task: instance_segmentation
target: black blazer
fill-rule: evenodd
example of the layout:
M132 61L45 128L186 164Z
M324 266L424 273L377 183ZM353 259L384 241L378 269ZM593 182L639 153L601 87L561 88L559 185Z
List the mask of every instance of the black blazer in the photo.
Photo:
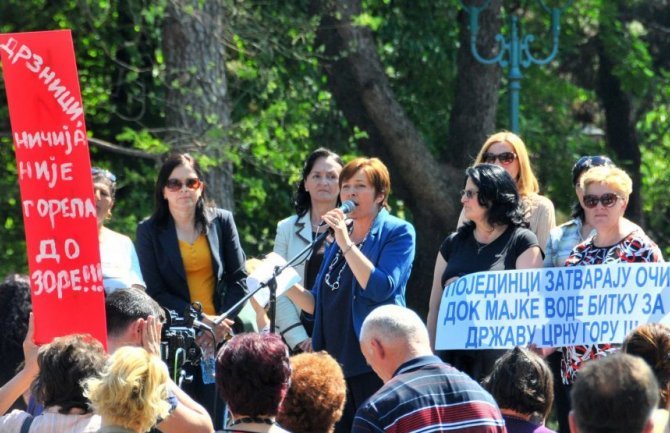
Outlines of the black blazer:
M181 316L191 301L184 267L179 247L174 221L170 216L166 227L158 227L153 218L146 219L138 225L136 233L136 247L141 269L147 288L147 293L161 305L175 311ZM242 249L232 213L222 209L207 209L206 214L207 220L206 235L211 252L213 269L216 279L216 287L214 297L214 304L218 314L225 312L243 297L246 292L245 254Z

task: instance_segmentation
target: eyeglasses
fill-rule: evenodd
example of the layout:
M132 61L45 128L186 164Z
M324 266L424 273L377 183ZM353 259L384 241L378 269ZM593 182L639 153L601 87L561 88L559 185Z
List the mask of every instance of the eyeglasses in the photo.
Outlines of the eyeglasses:
M498 154L494 154L489 152L485 152L482 159L484 163L494 164L498 160L502 165L507 165L513 162L517 157L516 153L510 152L505 152Z
M165 187L170 191L175 192L181 190L184 185L190 190L195 190L201 187L201 183L200 179L196 178L188 178L183 182L180 180L175 178L171 178L167 180Z
M478 194L478 191L472 190L462 190L460 193L461 198L464 197L468 200L472 199L474 197Z
M102 176L107 179L113 183L115 183L117 179L115 175L109 171L108 170L97 167L92 167L91 170L92 176L96 176L98 175Z
M594 208L599 204L597 203L602 203L603 207L608 208L613 207L618 200L621 197L614 193L607 193L600 196L592 195L584 195L583 199L584 205L588 208Z

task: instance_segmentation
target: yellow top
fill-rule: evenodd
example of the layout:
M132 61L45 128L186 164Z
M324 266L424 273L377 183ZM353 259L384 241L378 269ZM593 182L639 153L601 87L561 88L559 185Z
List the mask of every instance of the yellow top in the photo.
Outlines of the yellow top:
M185 270L190 296L191 302L201 302L203 309L203 313L215 316L216 312L214 302L215 280L210 249L205 236L201 234L192 245L183 241L179 240L179 247Z

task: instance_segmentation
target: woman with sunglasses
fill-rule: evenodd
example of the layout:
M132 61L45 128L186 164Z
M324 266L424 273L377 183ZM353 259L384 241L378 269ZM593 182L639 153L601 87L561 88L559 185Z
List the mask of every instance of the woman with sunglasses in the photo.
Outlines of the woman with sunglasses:
M116 176L108 170L92 167L92 177L96 208L99 244L104 289L107 295L119 289L134 287L145 289L145 285L142 276L135 247L129 237L105 227L104 223L111 218L111 211L115 203L116 185Z
M322 224L321 216L339 205L339 176L344 164L338 154L324 148L319 148L310 154L305 162L294 200L296 214L280 221L277 226L274 248L274 252L289 260L293 258L306 248L326 227ZM277 327L285 341L293 351L311 351L311 331L304 326L300 316L300 311L287 296L281 295L277 300L277 310L276 321ZM323 260L324 251L330 242L326 240L315 246L295 265L295 269L302 278L302 284L306 287L312 287Z
M582 199L586 218L594 227L596 234L575 247L566 261L566 266L578 266L623 263L646 263L663 261L662 253L656 244L636 225L623 217L632 188L632 180L625 171L613 166L598 166L590 169L584 173L580 181L580 187L584 192ZM601 358L608 355L612 350L612 345L604 344L600 345L563 347L562 380L565 385L570 385L576 376L577 372L585 360Z
M214 325L217 315L225 312L241 299L246 291L245 255L242 249L233 216L229 211L215 208L208 198L199 164L189 154L175 154L168 157L160 169L154 190L155 206L152 216L138 225L136 238L140 264L147 287L147 292L162 306L174 311L181 316L191 303L198 302L202 305L202 316L200 320L211 327L216 335L216 343L208 332L199 335L196 341L205 352L214 353L216 344L222 342L230 334L233 321L228 318ZM207 408L215 421L221 418L213 414L214 384L203 384L200 367L193 370L195 377L188 391L200 403Z
M536 234L541 249L545 247L550 231L555 225L555 213L553 203L547 198L538 194L539 190L539 184L532 170L528 153L525 144L520 137L511 132L502 131L492 135L485 142L475 160L474 165L485 163L498 165L507 171L515 181L524 207L530 230ZM464 222L464 215L462 212L458 224L459 228Z
M476 272L536 268L542 267L542 253L535 234L528 230L523 208L516 184L508 172L493 164L479 164L466 170L466 180L464 189L461 194L463 214L468 221L445 239L436 258L427 322L431 343L434 349L438 313L444 288L460 277ZM478 382L491 372L495 361L506 351L500 350L452 350L441 353L442 358L458 369L468 374Z

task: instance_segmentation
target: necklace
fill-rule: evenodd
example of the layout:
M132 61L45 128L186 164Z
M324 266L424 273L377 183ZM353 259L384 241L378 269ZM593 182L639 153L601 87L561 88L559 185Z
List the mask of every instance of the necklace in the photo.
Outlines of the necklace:
M261 424L274 425L275 421L271 418L259 417L244 417L236 420L230 423L230 426L239 425L237 424L256 423Z
M339 289L341 276L344 270L348 264L345 260L337 275L335 282L331 283L331 274L338 262L342 252L339 248L335 255L328 268L328 270L325 276L324 281L327 286L331 288L331 292ZM360 243L355 245L360 249L363 246L366 239L367 239L367 235Z

